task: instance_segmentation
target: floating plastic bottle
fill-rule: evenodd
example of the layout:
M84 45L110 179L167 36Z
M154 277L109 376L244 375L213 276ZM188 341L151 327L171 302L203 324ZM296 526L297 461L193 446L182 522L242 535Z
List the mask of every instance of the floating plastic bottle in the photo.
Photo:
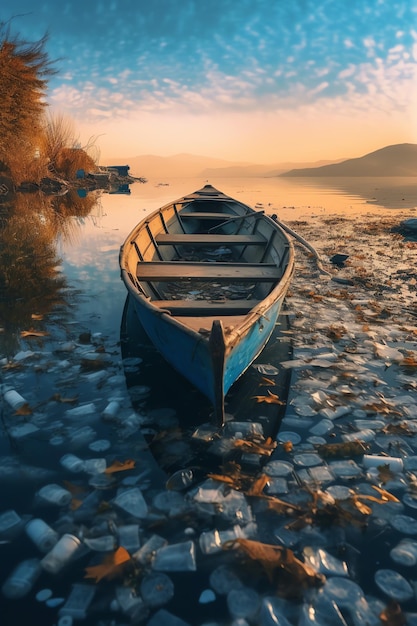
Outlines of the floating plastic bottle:
M2 592L5 597L12 599L17 599L23 597L29 593L40 574L42 570L39 558L34 558L25 560L18 564L4 583L2 587Z
M71 502L72 498L72 494L67 490L63 488L60 485L53 483L46 485L39 490L38 494L41 499L48 503L60 506L66 506Z
M25 531L27 535L38 548L41 552L46 553L50 551L55 546L58 541L59 537L58 533L51 528L45 521L39 518L34 518L27 523L25 527Z
M401 458L385 456L371 455L364 455L362 460L364 468L373 468L383 466L389 466L390 471L395 472L402 472L404 464Z
M4 393L4 400L10 405L12 409L17 410L27 403L26 399L22 396L14 389L10 389Z
M79 538L66 532L59 540L48 554L42 559L41 563L43 568L50 573L54 574L58 573L61 569L71 561L74 556L80 549L82 544Z

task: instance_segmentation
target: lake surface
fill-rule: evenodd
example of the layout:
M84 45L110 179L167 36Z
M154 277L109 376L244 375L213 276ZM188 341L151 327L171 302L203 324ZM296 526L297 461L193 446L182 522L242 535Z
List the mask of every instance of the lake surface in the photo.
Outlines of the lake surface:
M416 301L415 249L391 233L390 228L406 218L416 216L417 185L414 179L212 179L210 184L249 205L276 214L316 247L333 275L337 271L328 260L332 253L349 252L349 265L337 269L338 282L326 283L309 254L298 248L296 280L286 303L290 328L282 324L256 367L232 391L228 407L232 414L257 423L280 411L278 405L254 403L260 372L292 380L287 405L280 413L282 439L272 457L269 476L268 494L299 511L312 491L360 489L346 498L353 510L343 509L344 523L327 509L323 526L305 521L288 530L285 511L273 518L262 498L249 497L250 511L231 467L221 467L222 453L215 449L207 455L202 434L197 455L189 442L194 422L204 424L210 418L206 401L165 365L137 328L128 304L117 261L120 245L139 220L162 205L202 187L208 181L186 178L135 183L128 193L103 193L48 199L25 195L2 207L1 262L2 281L0 346L2 399L0 451L0 587L20 562L45 556L23 528L30 518L42 518L60 537L67 533L82 540L80 554L56 573L39 570L21 600L0 595L1 625L34 623L67 625L69 616L100 626L130 623L169 624L173 614L191 624L231 624L234 618L246 618L248 623L268 625L282 612L293 626L317 625L302 614L307 598L277 599L260 572L259 561L236 585L241 598L255 594L256 613L240 613L220 582L223 554L200 555L199 535L216 529L244 528L239 536L289 548L329 581L322 602L338 602L337 576L353 584L350 602L359 602L354 611L339 603L344 618L334 615L330 624L378 623L376 616L391 600L398 601L412 624L417 623L413 572L389 554L406 537L405 557L417 564L415 477L417 463L415 379ZM121 529L137 539L125 543L131 556L154 535L184 550L174 557L174 565L150 570L164 575L158 580L151 577L148 565L136 560L129 571L99 581L86 577L86 568L101 564L110 550L96 549L100 541L124 547ZM332 460L316 453L321 444L363 441L369 453L400 459L401 472L379 476L363 466L363 456ZM225 493L216 494L228 512L221 514L206 481L212 459L214 471L234 477L232 492L244 498L225 504ZM134 515L115 502L119 490L137 488L145 495L146 510ZM181 468L190 469L191 484L165 491L165 479ZM38 492L51 484L62 486L71 497L53 505ZM250 454L239 459L250 475L261 475L264 457ZM74 586L77 594L95 592L84 611L67 603ZM148 601L143 581L168 596ZM82 460L79 473L62 460L67 452ZM283 349L291 345L294 353L282 368ZM360 512L358 502L374 506L378 513ZM326 554L326 549L339 562L326 565ZM379 442L377 449L368 450L368 438ZM289 462L293 472L291 481L284 469ZM285 437L295 440L285 453ZM392 422L398 427L383 441ZM183 554L190 544L197 554ZM275 393L285 393L276 381Z

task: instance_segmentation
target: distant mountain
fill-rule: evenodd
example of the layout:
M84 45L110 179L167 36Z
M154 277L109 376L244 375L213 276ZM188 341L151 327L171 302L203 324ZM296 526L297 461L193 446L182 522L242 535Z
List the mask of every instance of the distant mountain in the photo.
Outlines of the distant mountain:
M167 157L148 154L129 158L124 157L118 161L129 164L131 175L141 177L156 179L161 179L174 177L194 177L203 176L202 171L208 168L225 168L231 165L230 161L203 156L183 153ZM246 162L235 163L236 165L245 167L250 164Z
M382 177L397 176L410 177L417 176L417 144L404 143L389 146L370 153L358 158L349 159L341 162L312 168L298 168L279 174L280 176L293 177L334 177L332 176L347 177Z
M230 164L226 167L215 168L211 167L203 170L201 174L204 178L219 177L274 177L278 176L294 166L300 167L324 165L330 162L322 160L314 163L291 163L291 162L272 164L250 164L248 165Z
M329 161L321 161L313 163L300 163L288 162L273 164L258 164L246 162L236 162L185 153L166 157L148 154L126 158L126 156L111 159L111 163L128 163L130 167L130 175L150 179L157 179L162 183L165 178L188 177L200 177L205 179L225 177L274 177L294 167L310 167L329 163Z

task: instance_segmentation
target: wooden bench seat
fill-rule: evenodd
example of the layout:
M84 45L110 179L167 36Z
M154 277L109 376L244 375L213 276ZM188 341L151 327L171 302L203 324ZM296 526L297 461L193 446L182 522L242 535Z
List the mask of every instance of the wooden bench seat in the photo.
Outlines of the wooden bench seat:
M282 274L281 270L274 264L225 263L209 262L173 262L153 261L151 262L139 262L137 265L137 278L148 282L155 281L163 281L165 282L192 279L203 281L227 282L244 281L260 281L273 282L278 280Z
M250 300L232 300L222 301L188 300L156 300L151 303L161 309L165 309L177 316L220 315L218 316L231 315L245 315L255 306L259 303L259 300L252 299Z
M208 220L220 220L225 221L231 219L235 219L241 216L234 214L228 214L221 212L180 212L179 216L181 220L191 219Z
M155 238L158 245L181 245L204 246L256 245L261 245L266 243L266 238L259 234L236 235L228 234L211 235L209 234L167 234L158 234Z

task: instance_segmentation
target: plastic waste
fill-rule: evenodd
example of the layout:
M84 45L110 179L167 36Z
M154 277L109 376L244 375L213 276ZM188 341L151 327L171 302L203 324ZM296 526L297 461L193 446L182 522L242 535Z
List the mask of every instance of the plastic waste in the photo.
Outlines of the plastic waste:
M16 511L12 510L8 510L0 514L0 537L5 537L15 533L22 524L22 518L18 515Z
M14 389L8 389L4 394L4 399L9 405L12 409L17 410L27 403L26 399Z
M238 618L246 618L250 621L253 621L256 617L261 605L261 599L259 594L253 589L247 587L243 587L238 589L232 589L227 595L227 604L231 617L235 619Z
M189 541L168 545L160 548L156 551L154 559L152 563L152 568L156 571L194 571L197 569L195 551L195 543L190 539Z
M59 537L58 533L51 528L45 521L39 518L34 518L27 523L25 527L25 531L27 535L38 548L41 552L46 553L50 551L55 546L58 541Z
M35 558L25 560L18 564L3 584L2 588L2 592L5 597L12 599L17 599L23 597L29 593L42 571L40 559L36 558Z
M59 616L69 616L76 620L81 620L86 618L88 609L95 594L96 588L90 585L81 583L77 583L72 586L70 594L66 602L59 612Z
M80 550L82 543L79 538L74 535L67 533L66 532L46 555L41 562L43 569L50 573L54 574L58 573L61 569L71 561L76 553Z
M65 506L69 504L72 499L72 495L70 492L59 485L54 483L51 483L41 488L38 492L38 496L43 500L48 503L60 506Z
M398 602L405 602L414 596L414 590L410 583L399 573L390 569L381 569L376 571L374 578L376 584L382 592L388 596L389 598Z
M169 602L174 597L174 585L171 579L165 574L161 572L154 572L145 576L140 585L140 592L145 604L152 608L160 607Z
M140 489L136 487L132 488L120 490L116 497L112 501L116 506L135 517L140 518L146 518L148 511L148 507Z
M60 462L61 466L70 471L74 473L78 473L84 470L84 461L74 454L69 453L64 455L60 458Z

